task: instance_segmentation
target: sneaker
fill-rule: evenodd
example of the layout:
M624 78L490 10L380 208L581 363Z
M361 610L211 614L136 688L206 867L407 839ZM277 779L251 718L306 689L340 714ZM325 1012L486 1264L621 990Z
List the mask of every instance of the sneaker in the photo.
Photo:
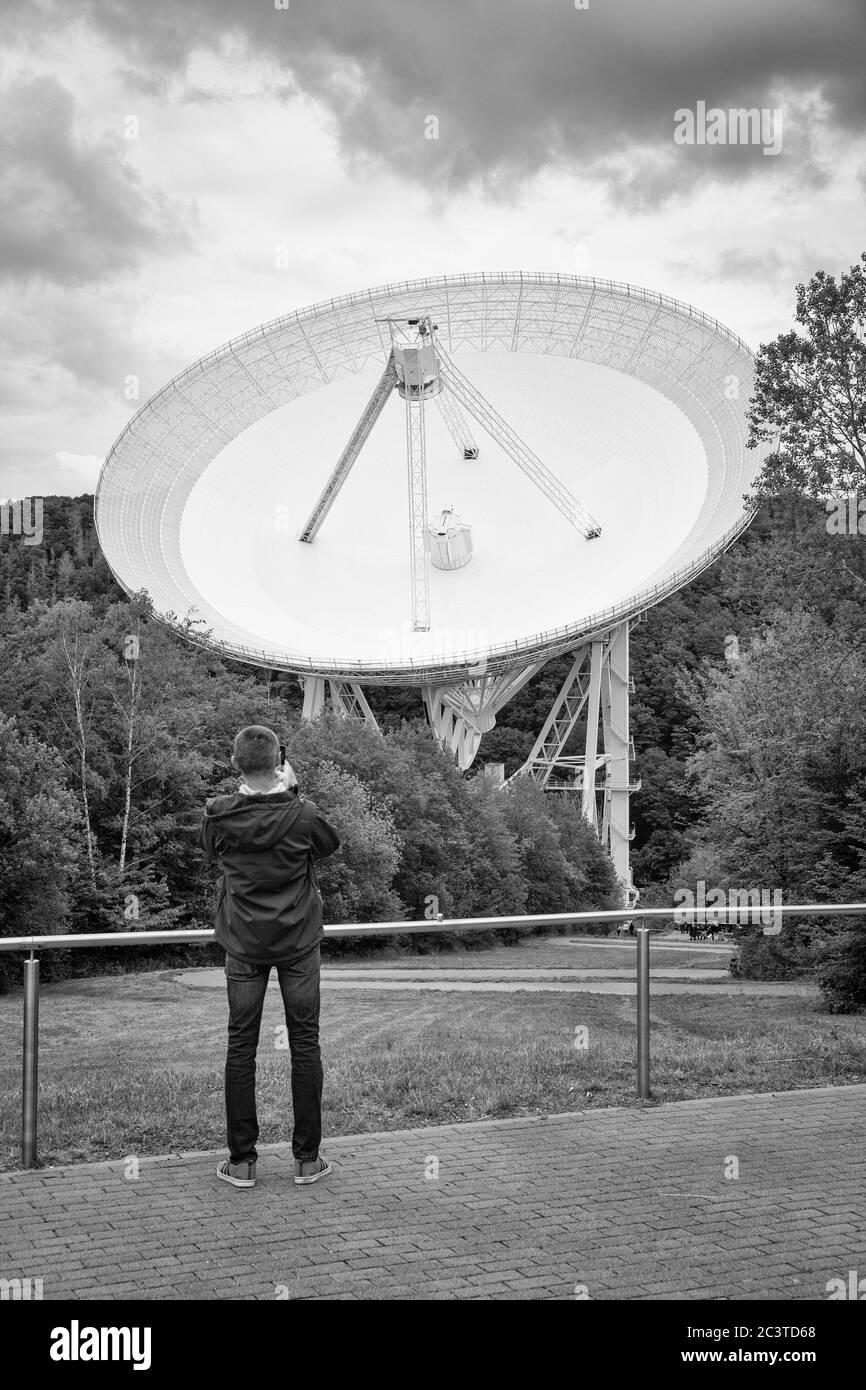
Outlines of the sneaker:
M256 1179L255 1175L256 1165L255 1161L234 1164L229 1159L219 1164L216 1171L218 1177L236 1187L249 1188L254 1187Z
M332 1172L332 1165L320 1157L307 1161L294 1160L294 1184L299 1185L305 1185L313 1183Z

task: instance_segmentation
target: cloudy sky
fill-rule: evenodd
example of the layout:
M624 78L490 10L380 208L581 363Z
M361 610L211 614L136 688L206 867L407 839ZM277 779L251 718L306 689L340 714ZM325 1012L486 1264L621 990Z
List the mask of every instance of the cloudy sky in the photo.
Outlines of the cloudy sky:
M722 320L755 347L790 326L794 285L821 267L837 275L866 249L865 0L323 0L0 0L5 47L0 65L0 252L2 311L0 497L92 491L101 460L130 415L177 370L237 333L319 299L397 279L467 270L551 270L631 281L685 299ZM678 112L700 107L776 111L772 154L761 144L677 143Z

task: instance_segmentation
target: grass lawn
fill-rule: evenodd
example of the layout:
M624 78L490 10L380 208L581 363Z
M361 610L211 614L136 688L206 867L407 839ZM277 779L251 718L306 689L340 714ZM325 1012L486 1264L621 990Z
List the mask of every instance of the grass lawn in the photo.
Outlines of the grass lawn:
M636 967L636 941L630 938L620 941L581 936L549 936L528 938L513 946L503 945L478 949L430 952L426 954L397 952L394 948L363 958L327 954L327 943L323 963L336 969L356 970L362 967L377 969L445 970L466 969L524 970L535 968L571 970L578 969L621 969L632 974ZM719 942L690 944L686 938L653 939L651 947L652 970L662 975L666 968L726 969L736 946ZM669 949L672 944L686 949Z
M377 993L373 988L323 993L322 1032L326 1075L324 1136L638 1103L635 1098L635 1004L632 998L584 994ZM183 987L170 971L72 981L43 987L40 1014L39 1155L43 1165L221 1147L225 1141L222 1085L226 1008L222 991ZM680 996L656 996L652 1008L652 1088L656 1101L866 1081L866 1038L862 1018L821 1015L803 998ZM290 1140L291 1118L288 1053L275 1047L281 1016L278 990L271 990L265 1006L258 1065L261 1143ZM0 996L0 1168L14 1168L20 1161L21 994ZM584 951L547 941L508 952L536 965L585 964ZM499 966L495 951L461 953L466 965ZM588 1027L588 1049L573 1046L577 1025ZM440 966L454 967L455 955L436 958Z

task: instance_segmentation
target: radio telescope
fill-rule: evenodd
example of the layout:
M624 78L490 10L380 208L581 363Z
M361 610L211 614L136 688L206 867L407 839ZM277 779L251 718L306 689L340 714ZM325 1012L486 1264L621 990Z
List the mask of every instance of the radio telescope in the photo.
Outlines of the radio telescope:
M629 730L629 628L649 608L703 571L747 526L753 511L744 500L762 454L747 455L745 408L753 387L753 356L746 345L718 322L676 300L622 283L559 275L503 273L450 276L390 285L332 300L263 324L199 360L152 397L123 430L103 465L95 497L95 520L105 559L128 594L146 588L158 615L200 618L209 634L200 640L234 659L299 675L308 719L326 706L375 724L363 686L385 684L418 686L433 732L467 769L504 704L554 656L572 654L570 671L520 772L551 790L574 791L609 851L624 887L628 887L633 745ZM565 754L572 732L585 723L582 752Z

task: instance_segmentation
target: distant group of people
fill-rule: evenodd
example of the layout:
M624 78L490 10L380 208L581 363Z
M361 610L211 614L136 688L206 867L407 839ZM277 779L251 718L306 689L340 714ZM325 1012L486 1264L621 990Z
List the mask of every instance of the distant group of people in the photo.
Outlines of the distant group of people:
M680 934L688 934L691 940L701 940L710 939L715 942L716 925L713 921L703 925L693 923L680 923ZM629 935L634 937L635 931L634 920L619 923L616 929L616 934L622 936Z
M680 931L682 935L688 933L691 940L704 940L708 938L715 942L716 923L710 921L704 925L700 925L694 922L680 924Z

